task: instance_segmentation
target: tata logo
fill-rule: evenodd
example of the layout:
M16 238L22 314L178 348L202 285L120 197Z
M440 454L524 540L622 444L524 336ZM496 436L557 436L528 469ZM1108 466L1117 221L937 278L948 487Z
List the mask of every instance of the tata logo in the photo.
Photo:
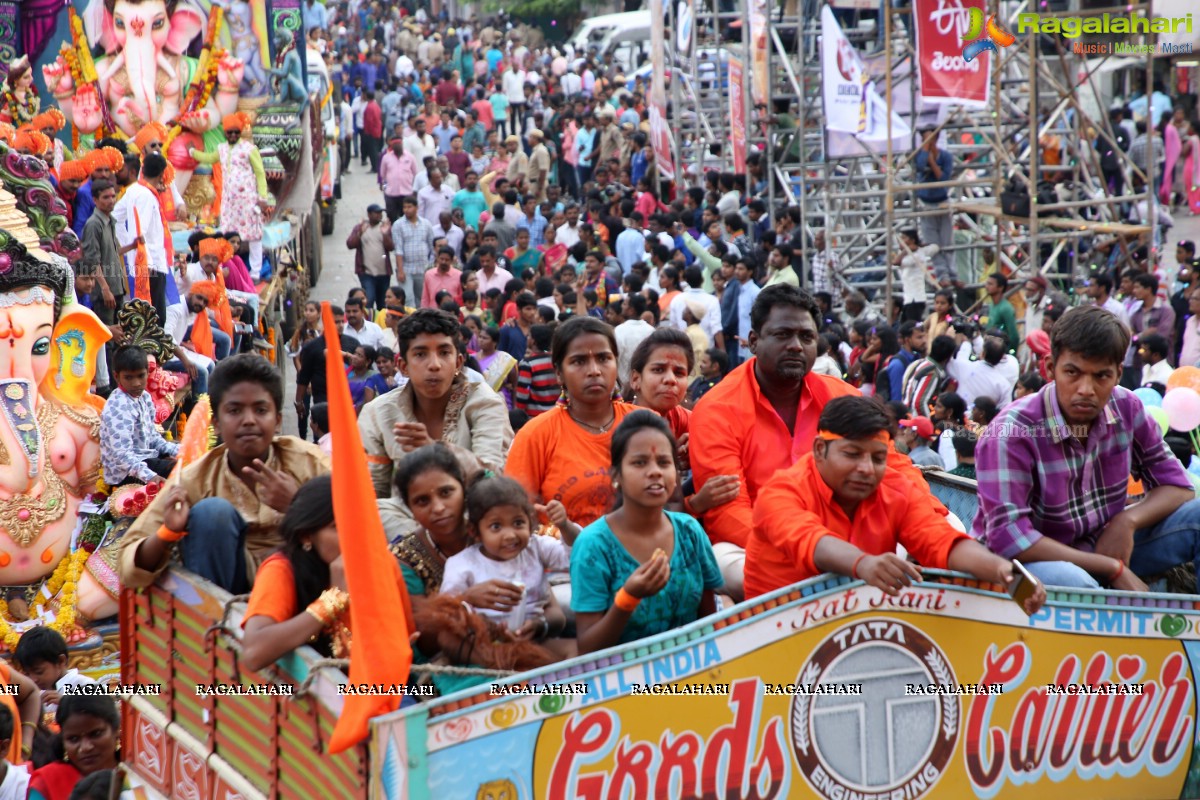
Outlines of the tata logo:
M863 619L843 626L824 639L801 669L796 683L803 685L856 685L860 693L825 692L796 694L791 707L791 740L797 765L817 796L831 800L857 796L919 798L930 792L946 769L954 753L960 730L960 700L952 695L909 695L907 685L950 685L956 683L951 665L942 650L920 630L894 618Z
M995 15L989 15L985 26L983 10L976 7L969 9L968 29L962 37L963 42L970 42L964 46L962 53L964 61L971 62L982 53L986 51L998 52L997 46L1007 47L1015 42L1015 36L1001 28L996 22ZM986 32L987 38L979 38Z

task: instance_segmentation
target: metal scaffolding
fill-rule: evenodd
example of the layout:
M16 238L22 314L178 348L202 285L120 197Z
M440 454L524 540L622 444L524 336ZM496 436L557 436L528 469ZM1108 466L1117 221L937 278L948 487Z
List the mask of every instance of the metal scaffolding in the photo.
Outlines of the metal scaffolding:
M838 278L845 287L875 293L876 303L892 293L895 269L887 269L899 245L895 232L917 226L921 217L946 212L919 206L915 191L940 186L949 188L956 238L949 249L958 278L968 285L980 281L979 249L984 242L995 248L998 258L1019 278L1041 273L1067 290L1085 273L1096 237L1116 236L1126 260L1133 240L1154 228L1153 175L1145 175L1117 145L1098 84L1109 79L1112 53L1089 59L1069 51L1060 36L1017 33L1017 43L992 55L992 91L988 106L979 110L951 105L922 118L915 73L917 56L910 8L891 9L880 26L846 12L843 30L880 86L889 114L894 110L915 130L907 148L872 151L858 142L858 153L837 154L823 116L819 8L811 1L802 13L786 16L781 6L770 15L767 66L772 106L757 109L750 138L765 151L771 207L798 206L806 234L823 227L844 268ZM956 168L949 181L917 183L912 159L921 142L916 130L925 122L935 123L944 135L942 147L953 154ZM1118 154L1127 187L1136 179L1142 187L1137 193L1110 197L1100 171L1099 147L1110 147ZM1028 219L1001 213L999 197L1011 180L1028 189L1034 211ZM1095 16L1108 12L1151 15L1150 1L1116 9L1104 8L1042 13L1042 17ZM1122 211L1145 202L1144 225L1121 224ZM1032 2L1003 2L999 18L1015 20ZM1152 87L1152 62L1144 66L1146 92ZM1142 43L1153 44L1153 34L1143 34Z

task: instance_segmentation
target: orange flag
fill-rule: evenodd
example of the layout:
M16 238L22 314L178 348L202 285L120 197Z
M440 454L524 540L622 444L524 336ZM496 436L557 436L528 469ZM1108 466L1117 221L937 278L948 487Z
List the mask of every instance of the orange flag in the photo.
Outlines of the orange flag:
M326 342L326 364L329 431L333 442L332 488L334 512L349 593L352 637L349 682L404 685L408 679L413 656L408 636L415 630L409 597L397 579L395 567L381 523L342 359L340 336L328 302L321 303ZM331 740L330 751L336 753L353 746L367 737L369 719L398 709L400 695L347 695Z
M149 264L147 248L143 242L136 245L135 256L135 298L151 303L151 295L149 281ZM140 217L135 207L134 211L136 236L140 239L142 235L142 229Z

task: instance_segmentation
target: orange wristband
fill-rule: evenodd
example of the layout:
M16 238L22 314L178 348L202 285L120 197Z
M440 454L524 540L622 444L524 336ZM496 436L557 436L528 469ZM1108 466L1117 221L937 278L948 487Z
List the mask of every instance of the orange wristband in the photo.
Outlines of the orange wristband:
M1115 581L1122 575L1125 570L1125 565L1123 560L1117 559L1119 567L1117 571L1110 579L1110 584Z
M614 600L614 605L619 609L629 613L633 613L640 603L640 599L630 594L623 588L618 590Z
M857 572L860 562L868 556L869 554L863 553L856 559L853 565L852 570L851 577L856 580L859 579Z
M187 535L187 531L179 532L172 530L161 524L156 532L157 537L169 543L178 542Z

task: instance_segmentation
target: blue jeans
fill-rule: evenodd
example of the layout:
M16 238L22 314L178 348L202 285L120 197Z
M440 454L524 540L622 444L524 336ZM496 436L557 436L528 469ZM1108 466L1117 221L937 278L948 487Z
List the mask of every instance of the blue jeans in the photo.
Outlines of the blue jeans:
M184 567L236 595L248 592L250 587L247 577L245 549L246 522L230 502L217 496L199 501L191 508L187 525L188 533L179 544Z
M364 274L357 275L361 286L366 294L368 307L380 310L384 309L386 304L384 300L387 290L390 286L392 278L390 274L378 275Z
M1138 576L1155 576L1181 564L1192 562L1200 565L1200 499L1194 499L1185 503L1157 524L1135 531L1133 552L1129 568ZM1095 578L1081 568L1067 561L1024 563L1030 572L1048 586L1089 589L1099 589L1100 585Z
M1166 518L1153 526L1137 530L1134 535L1134 548L1129 567L1138 576L1153 576L1184 563L1191 562L1200 567L1200 499L1192 499L1182 505Z
M1047 561L1045 562L1022 562L1025 567L1044 585L1048 587L1060 587L1086 589L1097 589L1102 588L1092 575L1073 563L1065 561Z
M211 371L211 367L207 369L196 366L196 376L192 383L192 393L197 396L208 393L208 382ZM163 364L163 369L178 373L186 373L186 369L182 363L177 357Z

